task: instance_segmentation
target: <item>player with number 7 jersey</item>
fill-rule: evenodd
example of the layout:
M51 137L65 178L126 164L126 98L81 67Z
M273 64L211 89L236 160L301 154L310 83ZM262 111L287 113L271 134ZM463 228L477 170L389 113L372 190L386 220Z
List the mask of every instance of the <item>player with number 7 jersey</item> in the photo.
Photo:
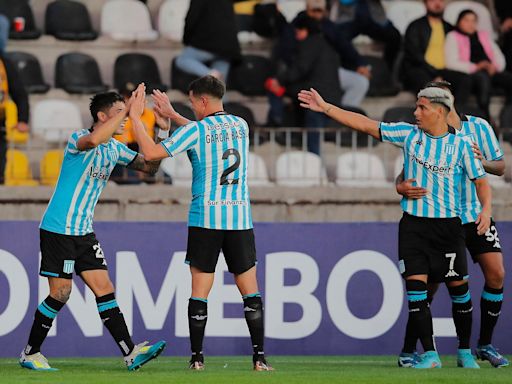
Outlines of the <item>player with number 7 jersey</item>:
M190 369L204 370L204 359L202 349L207 319L207 299L213 283L216 265L221 251L243 299L244 311L251 338L253 350L253 368L258 371L273 370L265 359L263 347L264 336L263 305L256 278L256 252L247 179L249 152L249 127L243 119L225 112L222 101L225 91L224 83L212 76L206 76L193 81L189 87L189 100L197 121L189 121L175 111L166 94L159 91L152 92L156 111L181 126L172 135L159 144L155 144L143 129L136 129L134 133L142 153L147 159L154 160L177 156L185 151L192 165L192 200L189 213L187 252L185 262L190 265L192 277L192 293L188 307L188 313L191 349Z

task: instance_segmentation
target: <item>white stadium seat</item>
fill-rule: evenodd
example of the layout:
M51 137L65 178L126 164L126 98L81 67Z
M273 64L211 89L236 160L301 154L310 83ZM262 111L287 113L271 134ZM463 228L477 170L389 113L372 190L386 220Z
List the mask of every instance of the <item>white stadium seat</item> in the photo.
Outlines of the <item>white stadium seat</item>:
M161 35L166 38L175 41L181 42L183 37L183 32L185 24L185 18L189 8L190 0L165 0L160 7L158 17L158 29Z
M426 11L423 1L401 0L396 0L391 2L385 2L386 8L386 13L388 18L399 31L403 35L405 35L406 30L409 24L413 21L425 15Z
M466 9L470 9L474 11L478 16L478 28L479 30L488 32L493 39L498 38L494 30L492 20L491 14L486 6L480 3L473 1L453 1L447 5L444 13L444 17L446 21L454 26L460 13L460 12Z
M322 164L322 160L318 155L308 152L296 151L281 153L276 162L276 181L278 185L303 187L312 186L316 186L326 184L327 180L326 171Z
M291 22L296 17L298 13L306 9L306 4L305 0L278 0L278 7L281 12L288 22Z
M505 177L503 176L498 176L487 173L487 177L490 185L495 188L509 188L510 184L505 181Z
M384 164L377 155L364 152L354 152L356 151L339 155L337 162L337 173L336 184L342 186L389 186L389 184L386 180L386 176Z
M170 157L163 159L160 166L165 174L171 177L173 185L182 186L186 186L190 187L192 180L192 166L186 152L180 154L175 157Z
M248 166L248 182L249 186L263 186L272 185L269 180L268 174L265 163L262 157L258 155L251 152L249 153Z
M44 138L48 142L56 143L66 141L72 132L83 129L83 124L80 111L77 105L68 100L50 99L38 101L32 111L31 122L32 131L34 134Z
M136 0L109 0L103 7L101 15L101 31L115 40L132 42L135 41L155 41L158 37L158 32L152 29L149 11L145 4Z

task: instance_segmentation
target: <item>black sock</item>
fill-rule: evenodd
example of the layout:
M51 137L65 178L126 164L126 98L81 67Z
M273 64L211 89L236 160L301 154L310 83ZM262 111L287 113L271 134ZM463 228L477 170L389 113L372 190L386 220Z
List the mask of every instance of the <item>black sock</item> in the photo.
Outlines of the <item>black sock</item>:
M472 324L472 314L473 308L470 294L468 284L466 283L462 285L454 287L448 287L449 292L452 300L452 313L459 343L459 349L470 349L470 343Z
M409 315L409 322L411 323L411 327L417 334L421 342L425 352L435 350L433 338L433 329L432 318L427 297L427 287L426 283L416 280L406 280L406 287L408 299Z
M480 335L478 345L486 345L491 344L494 328L498 320L501 310L503 299L503 287L499 289L494 289L485 285L481 298L481 322Z
M118 306L114 293L112 293L96 298L97 306L100 317L108 330L116 342L124 357L125 356L129 355L134 348L134 344L128 331L123 314Z
M243 296L244 306L244 313L251 337L251 340L253 348L253 361L264 360L264 324L263 305L261 297L259 293Z
M414 353L416 350L417 343L418 337L413 325L409 320L406 327L406 332L404 340L404 344L402 349L402 353ZM427 300L430 307L431 302L432 304L433 297L427 293Z
M207 300L205 299L193 297L189 299L188 312L189 328L191 347L193 361L198 361L203 362L204 360L202 351L205 329L207 321Z
M34 354L40 351L41 346L45 339L52 325L54 319L65 304L49 296L38 306L34 316L34 319L29 338L28 343L24 351L26 355Z

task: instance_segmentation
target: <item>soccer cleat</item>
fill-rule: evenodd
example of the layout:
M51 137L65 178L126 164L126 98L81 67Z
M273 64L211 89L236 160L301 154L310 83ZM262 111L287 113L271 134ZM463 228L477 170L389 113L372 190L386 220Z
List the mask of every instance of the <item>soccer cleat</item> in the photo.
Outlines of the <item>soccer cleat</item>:
M146 341L142 343L135 346L133 350L129 355L124 358L126 365L129 371L133 371L138 369L145 364L151 360L159 356L166 346L166 341L160 341L152 345L146 345L149 343Z
M34 370L41 371L58 371L58 369L50 367L50 366L46 358L40 352L30 355L26 355L23 350L20 356L19 363L21 367Z
M441 368L442 364L438 355L437 351L428 351L423 354L420 357L421 360L413 365L412 368L420 369Z
M203 362L199 361L190 361L189 369L199 371L201 371L205 369L205 366Z
M472 354L470 349L458 349L457 360L457 366L459 367L473 369L478 369L480 368L475 358Z
M260 359L255 361L253 367L254 371L274 371L274 368L268 363L267 363L265 359Z
M403 352L399 354L398 361L398 366L401 367L406 368L410 368L415 364L420 363L421 359L420 355L415 351L414 353L407 353Z
M486 345L479 345L476 350L476 355L478 359L483 361L485 360L489 361L492 366L496 368L504 367L509 365L509 361L503 356L494 348L492 344Z

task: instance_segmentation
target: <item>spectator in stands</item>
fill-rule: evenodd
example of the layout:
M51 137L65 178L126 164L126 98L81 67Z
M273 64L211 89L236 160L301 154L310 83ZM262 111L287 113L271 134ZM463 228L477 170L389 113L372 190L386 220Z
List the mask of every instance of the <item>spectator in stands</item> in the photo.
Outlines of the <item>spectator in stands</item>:
M446 68L470 74L478 106L485 114L485 118L489 120L490 114L489 109L492 86L503 88L506 95L506 104L512 103L512 73L505 70L505 58L500 49L487 32L477 30L478 17L472 9L462 10L458 17L455 29L447 34L445 44Z
M506 60L507 70L512 71L512 1L508 0L494 0L494 4L496 13L500 21L500 31L502 35L502 48L504 52Z
M17 120L18 122L15 129L21 132L29 132L28 122L29 116L29 108L28 97L17 69L11 62L2 56L0 56L0 184L4 184L4 178L6 162L7 145L5 121L6 121L6 101L9 97L16 104L18 113Z
M0 14L0 54L4 54L7 43L9 37L10 25L10 21L8 17L3 14Z
M463 73L446 69L444 44L446 34L454 28L443 19L445 0L424 0L427 14L411 23L406 30L404 46L404 55L402 72L402 79L406 88L416 94L428 81L445 79L452 84L454 94L458 109L462 109L467 102L471 89L471 84L469 76Z
M241 54L239 43L237 37L237 29L233 7L233 2L229 0L191 0L189 9L186 16L183 40L185 46L180 56L177 57L176 64L178 68L185 72L201 77L207 75L211 75L226 82L231 62L240 58Z
M400 33L387 18L385 11L380 0L333 0L331 11L331 17L338 23L341 33L343 33L349 41L361 34L366 35L375 40L385 44L384 59L392 72L394 64L401 48L402 39Z
M273 81L274 90L284 86L287 94L295 100L298 92L302 89L308 89L312 87L323 90L329 100L337 104L341 97L341 89L339 85L338 70L340 65L337 53L326 40L317 21L302 13L295 18L292 24L295 32L296 48L291 60L286 63L279 65L277 76ZM304 117L304 128L324 128L328 120L324 114L306 110ZM319 133L308 132L308 150L319 155L320 151ZM279 99L274 98L274 102L283 102Z
M327 40L338 53L340 59L341 65L338 71L340 83L342 89L344 93L340 103L345 106L359 107L367 92L369 87L370 70L362 57L357 51L350 40L346 38L345 34L340 33L339 28L327 17L326 0L306 0L306 10L298 15L305 13L311 18L319 22L320 28Z

